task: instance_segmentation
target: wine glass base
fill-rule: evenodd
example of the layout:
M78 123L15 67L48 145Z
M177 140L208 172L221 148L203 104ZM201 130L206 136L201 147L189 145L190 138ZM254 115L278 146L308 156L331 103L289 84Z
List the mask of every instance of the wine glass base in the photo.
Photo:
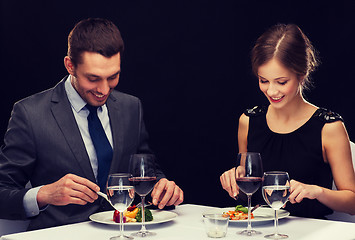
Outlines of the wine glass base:
M253 230L253 229L251 230L244 230L240 232L238 232L236 233L240 235L251 236L261 234L261 232L259 231Z
M284 239L288 238L288 235L282 234L268 234L270 235L266 235L263 237L270 239Z
M124 235L120 235L120 236L111 237L110 240L128 240L135 239L133 237Z
M137 237L142 237L155 236L156 234L155 232L145 231L140 231L138 232L133 233L130 235Z

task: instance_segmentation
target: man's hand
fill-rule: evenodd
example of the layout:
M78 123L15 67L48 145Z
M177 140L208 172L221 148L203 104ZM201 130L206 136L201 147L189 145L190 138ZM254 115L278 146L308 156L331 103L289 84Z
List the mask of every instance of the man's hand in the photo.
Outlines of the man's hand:
M158 183L156 183L152 192L151 195L153 202L154 205L158 205L158 208L162 209L166 206L176 205L174 206L176 206L183 202L184 196L183 197L183 192L173 181L169 181L165 178L161 178Z
M38 207L42 207L49 204L54 205L61 206L71 204L85 205L89 202L91 203L95 201L98 197L96 193L100 188L94 183L84 178L71 174L67 174L56 182L44 186L39 189L37 196Z

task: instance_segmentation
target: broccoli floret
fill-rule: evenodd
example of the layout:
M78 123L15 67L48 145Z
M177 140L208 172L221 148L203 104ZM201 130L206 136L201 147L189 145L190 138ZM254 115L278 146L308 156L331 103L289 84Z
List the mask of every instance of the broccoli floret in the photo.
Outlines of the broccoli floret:
M248 213L248 208L244 207L241 205L237 205L235 208L236 213L237 211L241 211L245 213Z
M145 222L148 222L153 220L153 216L150 210L146 208L145 209ZM140 207L137 214L135 218L138 221L136 222L141 222L142 220L142 211L141 207Z

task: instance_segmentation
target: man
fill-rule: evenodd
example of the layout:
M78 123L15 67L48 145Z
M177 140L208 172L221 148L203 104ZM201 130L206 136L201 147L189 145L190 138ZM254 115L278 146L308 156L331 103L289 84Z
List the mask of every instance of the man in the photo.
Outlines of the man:
M96 144L97 140L91 133L89 116L93 110L99 119L100 126L111 155L105 155L109 172L127 172L130 155L136 153L151 153L147 141L148 137L142 117L142 109L140 101L135 97L114 90L119 81L121 57L123 42L119 31L113 23L104 19L87 19L78 23L70 33L68 39L68 54L63 61L69 74L53 88L29 97L18 102L14 106L0 154L0 218L15 219L31 218L29 229L36 229L89 220L90 214L109 209L106 201L98 197L97 191L106 191L98 186L100 175L108 177L100 172L102 163L101 155ZM159 180L156 184L151 194L154 204L161 207L180 204L183 200L183 192L174 182L168 181L158 165L157 176ZM32 186L31 190L24 187L29 180Z

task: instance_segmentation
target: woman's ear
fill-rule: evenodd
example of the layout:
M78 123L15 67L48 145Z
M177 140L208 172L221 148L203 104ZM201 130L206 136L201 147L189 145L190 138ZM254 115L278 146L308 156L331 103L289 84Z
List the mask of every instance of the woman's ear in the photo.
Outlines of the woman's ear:
M298 76L299 83L301 86L302 87L303 87L306 81L306 77L308 76L305 75L302 75Z

